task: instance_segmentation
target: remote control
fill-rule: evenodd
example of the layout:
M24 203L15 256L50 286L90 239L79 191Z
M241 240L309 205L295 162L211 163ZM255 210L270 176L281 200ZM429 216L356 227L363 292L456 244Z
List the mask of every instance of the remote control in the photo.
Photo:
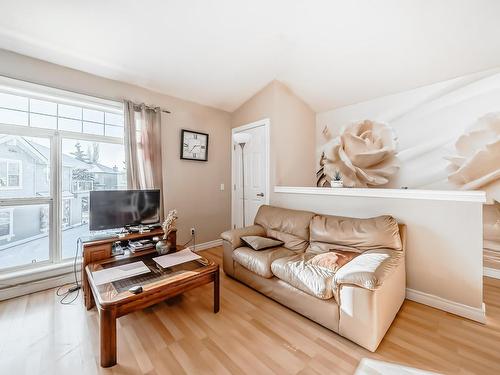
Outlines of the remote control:
M143 290L142 286L134 286L130 288L129 291L130 292L134 294L138 294L142 292L143 292Z

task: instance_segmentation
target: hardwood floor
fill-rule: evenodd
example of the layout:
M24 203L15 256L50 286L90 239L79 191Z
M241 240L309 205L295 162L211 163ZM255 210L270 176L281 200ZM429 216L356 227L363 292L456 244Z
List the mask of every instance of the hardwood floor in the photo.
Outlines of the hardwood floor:
M372 353L297 314L238 282L221 273L221 312L212 314L212 286L207 286L191 291L176 299L120 318L117 325L118 364L110 369L102 369L99 365L98 319L95 309L87 312L81 301L69 306L60 305L53 289L0 303L0 374L140 374L155 375L188 373L193 374L352 374L361 359L367 357L450 374L500 374L500 280L485 278L485 300L487 307L487 324L483 325L410 301L405 301L396 319L376 353ZM220 263L222 248L206 250L206 255Z
M483 262L484 266L490 268L500 270L500 252L498 251L489 250L485 249L483 252Z

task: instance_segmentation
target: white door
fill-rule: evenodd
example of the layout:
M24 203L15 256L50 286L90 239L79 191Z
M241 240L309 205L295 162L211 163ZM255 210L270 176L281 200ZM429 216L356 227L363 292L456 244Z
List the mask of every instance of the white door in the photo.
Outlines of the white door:
M264 120L259 122L254 123L233 129L233 150L232 154L233 190L233 216L232 218L233 228L237 228L252 225L258 209L261 205L269 203L269 120ZM234 141L234 134L245 134L248 139L243 148L239 144ZM243 187L243 167L244 169L244 190ZM245 214L245 221L243 221L243 211ZM242 156L243 154L244 167L242 163Z

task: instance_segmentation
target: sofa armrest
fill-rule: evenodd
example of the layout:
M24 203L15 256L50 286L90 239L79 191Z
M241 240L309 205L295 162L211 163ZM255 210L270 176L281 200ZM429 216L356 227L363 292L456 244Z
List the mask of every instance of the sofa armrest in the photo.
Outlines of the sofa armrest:
M387 280L402 263L404 268L404 251L377 249L379 250L369 250L358 256L339 269L334 276L334 286L337 290L343 284L355 285L370 290L376 290Z
M222 233L221 236L223 240L223 269L226 274L230 276L234 276L234 261L232 257L234 250L242 246L241 237L246 236L266 236L266 231L262 226L258 225L254 225L246 227L237 229L230 230Z
M266 236L266 231L262 226L258 225L254 225L241 228L235 229L223 232L221 235L222 239L229 242L232 246L234 250L235 249L242 246L241 237L248 236Z

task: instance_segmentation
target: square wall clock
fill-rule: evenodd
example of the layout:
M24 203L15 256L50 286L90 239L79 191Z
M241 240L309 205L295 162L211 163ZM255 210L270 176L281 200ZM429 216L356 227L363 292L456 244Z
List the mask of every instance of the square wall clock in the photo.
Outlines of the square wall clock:
M202 133L183 129L181 133L181 154L180 158L185 160L206 161L208 160L208 145L209 135L205 133Z

